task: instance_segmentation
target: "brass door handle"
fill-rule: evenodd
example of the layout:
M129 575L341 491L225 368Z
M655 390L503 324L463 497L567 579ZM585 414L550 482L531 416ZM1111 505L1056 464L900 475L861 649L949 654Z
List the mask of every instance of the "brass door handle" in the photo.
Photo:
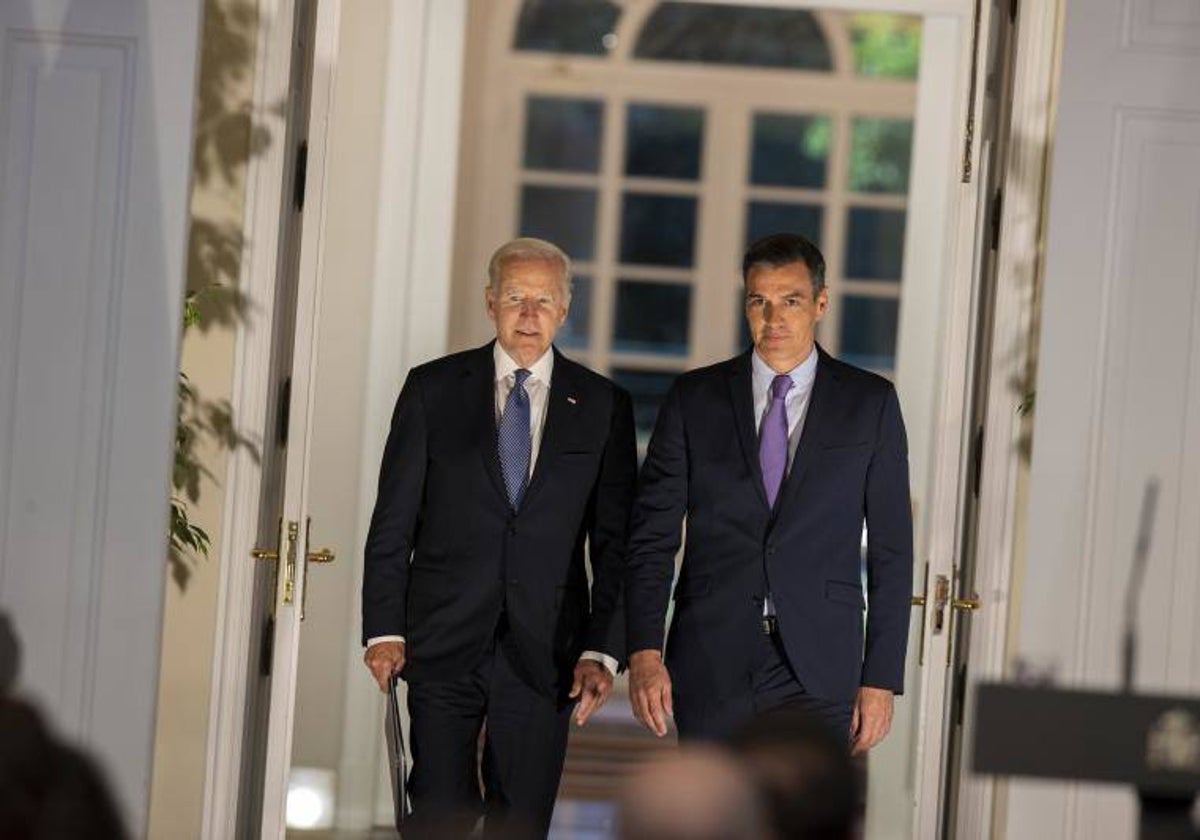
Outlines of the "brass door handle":
M954 598L949 600L949 604L952 610L967 613L972 613L982 608L982 602L977 592L972 594L970 598ZM947 645L947 666L952 665L953 655L953 650L955 646L954 631L954 623L951 627L951 637ZM958 569L956 566L954 570L956 580L958 575Z
M306 561L314 563L331 563L335 561L336 557L335 553L330 548L324 548L315 552L308 552Z
M296 540L298 533L298 525L294 522L287 522L286 535L280 534L284 543L285 575L284 605L289 605L293 603L294 591L296 552ZM250 552L252 557L257 560L279 561L281 557L280 550L271 550L255 547Z
M314 552L307 552L305 556L305 562L303 570L303 591L300 616L302 622L305 618L306 606L308 590L307 571L309 563L329 564L335 561L336 557L334 551L326 547ZM312 516L308 516L306 520L306 527L305 546L309 545L310 540Z
M918 661L919 666L923 666L925 655L926 621L927 609L926 611L927 599L925 594L912 596L910 602L913 607L921 607L920 635ZM922 586L922 593L928 593L929 565L927 561L924 571L924 580Z

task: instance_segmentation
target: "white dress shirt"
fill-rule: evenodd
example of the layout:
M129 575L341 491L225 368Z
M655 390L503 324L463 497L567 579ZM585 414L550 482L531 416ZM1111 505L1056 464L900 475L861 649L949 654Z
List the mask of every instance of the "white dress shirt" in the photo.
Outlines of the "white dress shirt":
M538 456L542 439L554 362L553 350L549 350L528 368L530 375L524 383L530 402L530 428L532 443L530 462L530 477L533 472ZM498 428L508 398L515 384L515 371L520 367L496 342L493 349L495 377L495 420Z
M553 349L548 349L529 369L530 375L525 382L525 388L530 400L530 424L531 440L530 477L534 470L540 449L546 415L554 362ZM515 383L515 372L520 366L503 349L498 341L493 344L495 379L495 419L498 428L509 395ZM580 659L601 662L614 676L618 668L617 660L606 654L591 650L582 652ZM368 638L367 647L386 641L404 641L404 636L385 636Z
M819 355L814 346L805 360L787 373L794 383L785 398L785 404L788 423L788 458L787 471L790 472L802 433L815 378ZM777 374L755 351L752 355L752 387L756 428L760 429L769 406L771 384ZM769 591L764 601L764 615L774 615L774 608Z
M787 373L794 383L785 398L785 404L788 422L788 471L790 471L802 432L816 373L818 354L814 346L805 360ZM771 384L777 374L755 351L752 355L752 383L756 429L761 429L761 424L769 407Z

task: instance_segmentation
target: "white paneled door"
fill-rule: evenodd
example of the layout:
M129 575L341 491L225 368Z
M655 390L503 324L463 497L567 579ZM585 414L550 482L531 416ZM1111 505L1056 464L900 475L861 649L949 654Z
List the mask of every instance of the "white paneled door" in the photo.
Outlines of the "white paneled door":
M1052 174L1034 431L1026 569L1017 654L1064 685L1116 690L1120 684L1121 626L1141 502L1147 480L1158 478L1160 489L1140 607L1135 689L1148 692L1196 694L1200 689L1200 516L1200 282L1200 45L1200 3L1165 0L1068 0L1066 10L1061 92ZM1133 792L1111 787L1012 783L1007 806L1007 837L1122 838L1135 835Z
M11 617L22 649L18 691L41 707L54 727L95 754L110 777L134 835L144 835L147 818L166 551L166 529L189 182L194 91L202 4L157 0L5 0L0 5L0 609Z

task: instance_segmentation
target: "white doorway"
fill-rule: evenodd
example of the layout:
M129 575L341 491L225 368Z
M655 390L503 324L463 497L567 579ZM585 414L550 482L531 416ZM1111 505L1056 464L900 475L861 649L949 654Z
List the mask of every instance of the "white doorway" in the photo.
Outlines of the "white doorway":
M977 178L984 155L974 121L984 94L971 80L993 16L992 6L952 0L900 0L869 4L917 22L920 72L898 81L858 77L850 28L830 42L850 85L870 95L858 114L813 80L797 87L816 104L797 99L792 81L771 71L776 88L760 103L726 90L727 109L705 112L714 133L700 144L708 160L738 160L689 186L642 173L626 184L622 148L630 101L651 75L663 82L646 105L695 111L697 99L667 89L694 86L698 69L652 65L645 77L630 53L616 87L597 93L601 73L593 56L519 56L533 76L496 75L504 95L481 95L470 79L497 49L507 49L521 9L517 3L418 2L344 5L328 0L339 15L343 44L350 31L380 61L344 89L331 71L347 72L353 61L335 47L323 54L335 96L314 126L342 109L377 130L339 148L339 123L330 122L324 167L308 170L326 184L301 248L301 290L297 359L308 353L305 393L293 382L289 448L301 446L295 473L297 506L283 521L296 523L295 552L300 559L328 543L338 557L334 564L296 571L289 608L295 611L288 651L295 673L284 682L276 668L272 720L284 744L268 762L272 837L282 830L289 766L321 771L335 827L361 830L388 818L380 761L380 700L359 663L357 623L358 560L390 407L408 366L487 337L470 302L479 303L483 260L493 245L522 231L520 198L527 187L600 191L592 248L589 342L578 354L603 372L664 373L734 353L738 342L736 261L754 205L817 206L828 249L845 266L853 225L874 218L874 231L889 241L881 262L836 277L845 310L866 313L865 320L843 319L827 340L836 350L896 376L912 439L920 582L927 560L931 580L956 573L967 440L963 428L970 383L982 197ZM909 688L891 743L874 757L871 813L880 814L873 836L934 836L941 812L951 638L929 595L928 608L914 611ZM611 168L612 187L598 175L526 170L522 134L529 97L602 101L610 109L598 155ZM622 189L635 193L695 199L702 208L692 265L664 266L620 259ZM753 177L754 125L757 113L783 117L776 125L818 125L826 185L759 183ZM677 299L690 295L693 324L667 351L617 323L621 291L648 291ZM738 3L734 5L812 17L821 33L869 7L867 3ZM856 128L888 139L877 168L856 175L850 169ZM616 43L633 45L658 4L629 2ZM887 149L912 147L901 190ZM337 259L347 271L331 271L334 251L357 242ZM215 752L230 748L231 728L217 738ZM481 158L474 136L487 137L491 150ZM232 697L236 668L218 699ZM347 229L365 217L366 231Z

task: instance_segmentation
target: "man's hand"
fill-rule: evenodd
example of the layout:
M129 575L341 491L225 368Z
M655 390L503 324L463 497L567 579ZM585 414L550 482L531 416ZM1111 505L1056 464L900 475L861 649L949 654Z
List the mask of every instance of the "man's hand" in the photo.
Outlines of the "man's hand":
M569 696L580 700L575 714L576 723L580 726L584 726L592 714L604 705L612 689L614 678L607 668L599 662L582 658L575 667L573 684Z
M364 654L364 661L382 691L386 693L389 689L389 681L391 676L401 674L406 661L406 646L404 642L392 641L383 641L371 645Z
M629 685L631 704L636 718L660 738L667 734L667 717L673 715L672 684L668 671L663 663L661 653L656 650L643 650L631 654L629 669Z
M893 715L894 697L892 690L864 686L859 689L853 710L851 726L852 756L862 755L881 742L890 730Z

